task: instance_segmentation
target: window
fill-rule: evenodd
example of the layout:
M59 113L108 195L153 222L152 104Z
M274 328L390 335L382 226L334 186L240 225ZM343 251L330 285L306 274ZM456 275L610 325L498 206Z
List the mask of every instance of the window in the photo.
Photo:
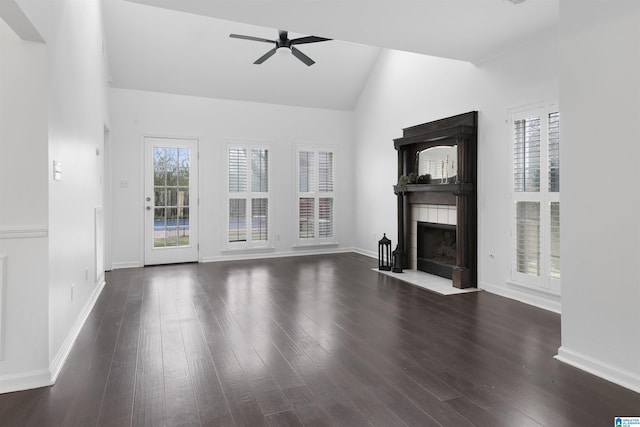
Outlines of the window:
M512 114L513 148L513 185L512 189L513 211L513 250L512 279L519 284L560 294L560 175L559 149L560 139L560 115L553 106L548 106Z
M228 244L229 248L249 248L269 246L270 241L269 224L270 211L269 172L269 149L262 147L239 145L233 145L228 148L228 219L227 224Z
M297 154L298 178L298 236L300 244L335 243L334 225L334 178L335 152L331 150L322 150L300 149Z

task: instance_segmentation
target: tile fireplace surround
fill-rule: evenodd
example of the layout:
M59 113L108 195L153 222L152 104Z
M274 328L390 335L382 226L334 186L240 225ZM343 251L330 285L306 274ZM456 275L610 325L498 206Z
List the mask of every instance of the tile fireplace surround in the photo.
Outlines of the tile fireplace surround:
M456 225L457 215L456 206L444 205L422 204L411 204L410 223L409 258L409 267L414 270L417 269L417 222L426 222L438 224Z

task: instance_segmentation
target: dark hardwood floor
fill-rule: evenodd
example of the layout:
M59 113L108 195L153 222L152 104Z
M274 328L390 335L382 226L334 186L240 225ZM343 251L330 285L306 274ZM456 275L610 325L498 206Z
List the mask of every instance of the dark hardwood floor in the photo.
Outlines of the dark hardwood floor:
M442 297L369 270L377 261L355 254L151 267L113 271L107 274L107 285L80 334L55 387L0 395L0 425L5 426L199 426L361 426L610 426L615 415L640 416L640 395L553 360L560 343L560 316L485 292Z

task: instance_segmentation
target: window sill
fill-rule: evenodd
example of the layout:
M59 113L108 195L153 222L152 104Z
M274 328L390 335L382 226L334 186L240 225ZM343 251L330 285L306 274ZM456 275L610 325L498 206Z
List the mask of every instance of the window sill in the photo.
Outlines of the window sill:
M311 242L309 243L300 243L292 245L293 250L294 249L301 249L317 247L335 247L340 246L338 242Z
M255 247L251 248L247 247L227 248L221 251L222 254L226 254L249 253L260 253L275 252L275 246L266 246L264 247Z

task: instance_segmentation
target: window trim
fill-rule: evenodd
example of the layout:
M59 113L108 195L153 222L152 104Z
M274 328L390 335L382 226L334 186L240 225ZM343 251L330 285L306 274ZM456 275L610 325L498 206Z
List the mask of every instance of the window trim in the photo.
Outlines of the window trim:
M551 278L551 203L560 202L560 191L555 192L549 191L549 115L555 112L559 112L558 104L553 102L542 103L509 111L508 130L510 145L509 181L510 185L510 238L508 247L510 251L510 278L509 283L555 295L560 295L561 291L560 279ZM540 191L515 191L515 147L514 134L516 121L537 116L541 117L540 130ZM540 210L539 236L540 242L540 276L534 276L517 271L517 202L539 202Z
M304 144L296 146L294 151L295 171L295 199L294 204L295 220L294 239L295 243L293 247L301 247L335 245L338 245L337 234L337 223L336 219L337 205L337 185L336 180L339 151L335 146L311 145ZM309 192L300 192L300 164L299 159L300 153L305 151L314 152L316 156L316 187L315 191ZM314 219L316 236L311 238L301 238L299 229L300 223L300 199L314 197ZM333 191L329 192L320 192L318 188L319 181L318 178L319 173L318 171L319 165L317 161L319 152L329 152L333 154L332 169L332 177ZM332 236L328 237L318 237L319 225L319 198L332 198Z
M274 222L273 217L273 166L273 152L271 144L262 142L232 141L227 143L225 154L225 175L226 192L224 236L225 244L225 250L222 252L231 251L254 250L266 250L273 249L273 238L274 234L273 227ZM230 192L230 174L229 151L233 148L237 148L246 149L248 154L247 181L247 191L239 193L234 193ZM246 241L229 241L229 228L230 220L229 203L231 199L242 199L246 200L246 215L248 227L246 229ZM251 150L266 150L268 153L267 174L268 192L253 192L251 186ZM268 200L267 217L268 224L267 233L267 240L261 240L253 241L250 224L252 200L256 198L265 198Z

